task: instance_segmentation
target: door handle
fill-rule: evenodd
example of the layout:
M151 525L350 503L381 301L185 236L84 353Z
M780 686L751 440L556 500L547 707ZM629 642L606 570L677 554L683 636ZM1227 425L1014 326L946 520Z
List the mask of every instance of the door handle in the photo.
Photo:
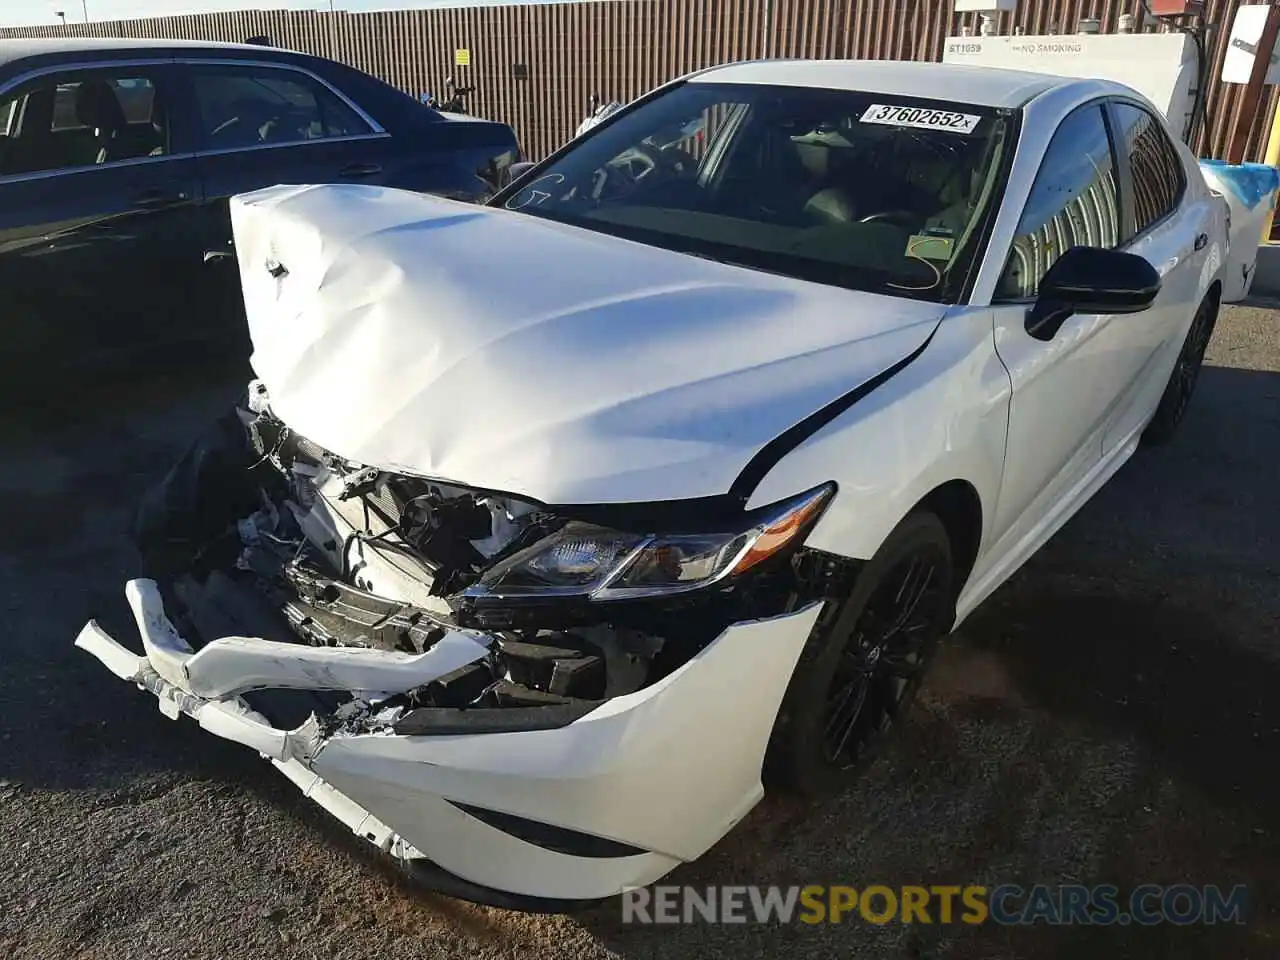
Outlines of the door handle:
M378 174L382 172L382 166L374 163L351 163L344 167L339 172L340 176L348 178L356 178L370 176Z
M130 206L143 209L153 209L183 202L188 199L188 195L185 191L169 192L157 189L153 189L144 192L134 197Z
M1204 249L1208 242L1208 238L1206 233L1201 233L1195 238L1194 249L1197 253L1198 252Z

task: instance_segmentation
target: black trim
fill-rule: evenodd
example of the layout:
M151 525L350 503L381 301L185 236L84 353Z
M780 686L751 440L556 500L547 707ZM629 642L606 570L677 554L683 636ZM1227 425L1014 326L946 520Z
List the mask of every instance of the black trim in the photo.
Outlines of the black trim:
M455 736L560 729L587 715L605 701L584 700L580 702L531 707L481 708L463 708L425 707L412 710L403 715L393 726L394 734L406 736Z
M606 897L591 899L567 899L539 897L514 893L480 885L464 879L422 857L398 861L412 881L431 891L459 899L491 907L528 913L545 914L563 914L595 907L614 898Z
M556 853L583 858L600 859L622 858L643 855L650 852L635 846L594 835L472 805L450 800L451 804L474 818L498 830L531 844Z
M591 504L557 504L550 508L558 516L593 523L626 533L645 534L676 531L681 533L722 532L739 527L743 521L743 503L723 494L702 497L662 501Z
M730 496L745 504L766 475L789 453L873 391L910 365L926 350L941 324L940 320L920 345L905 357L875 376L806 417L764 445L745 466L730 488Z

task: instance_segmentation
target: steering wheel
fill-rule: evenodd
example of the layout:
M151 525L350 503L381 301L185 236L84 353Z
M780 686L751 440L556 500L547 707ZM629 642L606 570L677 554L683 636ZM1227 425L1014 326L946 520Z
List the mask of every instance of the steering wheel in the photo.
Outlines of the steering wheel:
M909 228L918 217L911 212L901 209L896 209L876 212L860 218L858 222L863 224L885 222Z
M257 116L234 116L220 124L209 134L209 141L229 146L249 146L268 142L282 125L282 118L278 115L268 116L264 114Z
M647 151L633 148L623 160L616 160L602 167L596 177L592 195L597 203L603 201L617 198L633 190L660 166L658 160ZM641 169L636 169L637 163Z

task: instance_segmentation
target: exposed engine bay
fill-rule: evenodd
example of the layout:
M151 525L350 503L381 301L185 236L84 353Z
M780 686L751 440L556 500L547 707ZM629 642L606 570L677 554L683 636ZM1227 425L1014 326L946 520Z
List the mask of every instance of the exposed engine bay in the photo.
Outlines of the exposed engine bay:
M468 629L488 645L488 655L412 690L257 690L250 702L273 721L295 724L314 712L325 732L391 730L399 734L497 731L563 726L610 699L642 689L683 665L734 622L778 615L814 598L840 570L835 558L786 551L787 556L762 555L749 572L709 588L658 596L651 585L672 572L646 568L670 563L673 548L665 544L648 558L634 544L650 542L538 504L349 462L300 436L273 415L264 386L254 383L244 401L185 456L142 504L134 532L148 573L159 583L167 615L187 638L254 637L321 647L363 648L414 655L429 651L449 630ZM554 543L557 575L585 568L587 552L605 547L636 556L610 587L619 598L597 603L571 584L525 591L512 570L538 570L531 548ZM695 573L746 560L755 543L742 536L705 540L718 548L677 555Z

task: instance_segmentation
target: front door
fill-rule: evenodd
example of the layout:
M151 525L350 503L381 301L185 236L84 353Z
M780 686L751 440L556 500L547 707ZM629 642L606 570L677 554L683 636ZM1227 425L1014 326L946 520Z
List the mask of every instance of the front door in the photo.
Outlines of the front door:
M1058 256L1074 245L1115 248L1122 235L1117 167L1102 102L1080 107L1064 119L1049 145L1026 205L997 291L994 312L996 349L1012 380L1006 463L995 523L995 537L1015 544L1036 527L1073 487L1078 486L1100 462L1104 429L1125 375L1126 360L1117 350L1119 330L1132 319L1128 316L1074 315L1047 341L1027 333L1026 316L1042 277Z

